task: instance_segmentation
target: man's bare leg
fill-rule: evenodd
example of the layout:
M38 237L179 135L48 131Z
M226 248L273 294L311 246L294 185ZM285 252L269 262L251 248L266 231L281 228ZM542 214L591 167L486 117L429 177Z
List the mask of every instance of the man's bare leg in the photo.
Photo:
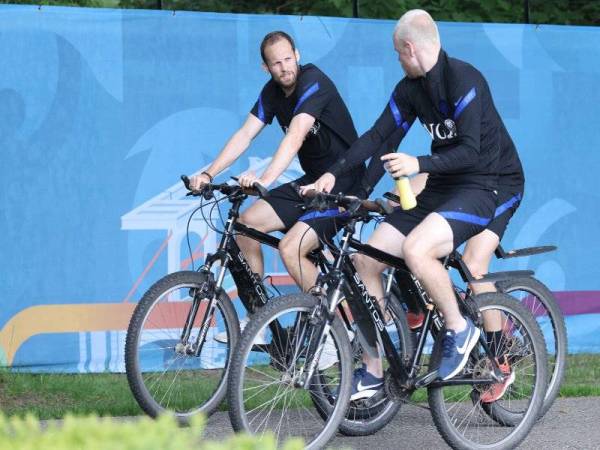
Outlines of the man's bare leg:
M266 233L279 230L283 230L285 226L270 204L260 198L240 216L239 222L247 226ZM238 235L236 241L252 270L258 274L261 278L264 276L264 265L262 252L259 242L246 236Z
M443 266L439 259L448 255L453 250L453 231L448 222L439 214L434 212L429 214L406 238L403 249L404 259L414 275L421 281L444 318L446 331L443 337L442 345L444 349L438 370L438 377L444 380L450 379L457 375L464 367L471 351L479 340L480 330L469 320L463 317L460 311L448 272Z
M404 258L413 275L422 282L426 290L444 317L447 329L459 332L465 329L466 323L459 310L450 278L447 271L439 260L452 252L453 248L453 232L448 222L440 215L436 213L431 213L407 236L403 248Z
M489 265L494 252L498 246L500 241L498 235L487 229L468 240L464 252L463 259L473 276L478 277L487 274L489 270ZM502 330L502 315L500 311L486 311L483 314L485 332L496 332ZM497 292L493 283L474 283L469 286L474 294L478 294L488 292Z
M384 295L384 290L382 282L381 275L387 266L382 263L362 254L355 254L353 261L358 273L367 288L369 294L376 298L381 306ZM402 248L405 237L393 226L384 222L377 228L369 239L367 243L376 248L398 257L403 257ZM380 379L383 375L383 370L381 358L371 354L369 351L363 351L363 361L367 367L367 371Z
M280 255L288 272L302 290L306 292L315 285L319 270L307 257L309 253L319 247L319 240L316 232L307 224L303 222L297 222L286 234L280 242L279 247Z

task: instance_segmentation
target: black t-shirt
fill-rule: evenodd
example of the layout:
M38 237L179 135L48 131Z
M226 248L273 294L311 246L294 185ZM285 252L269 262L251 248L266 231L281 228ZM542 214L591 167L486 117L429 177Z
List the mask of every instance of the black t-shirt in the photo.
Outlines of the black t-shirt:
M346 106L332 81L320 70L311 63L300 67L296 88L292 94L286 97L282 89L271 79L265 84L257 101L250 112L265 124L270 124L275 116L285 134L294 116L301 113L307 113L315 118L315 123L307 135L298 153L300 164L305 172L313 181L320 177L329 167L343 155L358 136L351 117ZM364 165L359 162L350 170L348 175L361 176L364 172Z
M465 62L450 57L441 49L436 65L423 77L413 79L406 77L397 84L386 107L372 128L355 142L344 158L332 166L329 171L336 174L372 157L365 183L370 187L374 186L384 173L383 166L378 159L381 155L396 149L417 117L432 138L431 155L418 157L421 172L429 173L428 186L477 188L495 191L500 184L504 186L521 186L524 182L522 167L514 145L495 107L487 82L479 71Z

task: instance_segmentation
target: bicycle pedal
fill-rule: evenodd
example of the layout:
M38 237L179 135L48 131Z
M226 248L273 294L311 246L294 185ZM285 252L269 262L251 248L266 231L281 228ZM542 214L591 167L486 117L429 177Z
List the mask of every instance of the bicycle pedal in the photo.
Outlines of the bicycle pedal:
M416 389L427 386L437 379L438 375L438 371L434 369L434 371L428 373L418 378L415 383L415 389Z

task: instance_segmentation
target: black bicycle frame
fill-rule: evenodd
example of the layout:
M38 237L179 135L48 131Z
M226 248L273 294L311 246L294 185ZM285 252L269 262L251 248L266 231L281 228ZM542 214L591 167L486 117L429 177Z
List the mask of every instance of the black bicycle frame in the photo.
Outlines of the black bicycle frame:
M431 372L419 378L415 378L419 370L427 336L430 331L440 331L443 327L443 323L426 291L418 280L413 276L403 260L386 253L352 238L358 217L346 224L341 248L329 276L339 280L337 284L337 289L342 290L344 282L355 298L361 301L348 302L356 317L368 317L372 326L376 327L380 334L385 355L389 363L392 373L400 386L409 390L430 384L438 386L466 384L490 384L499 380L491 379L456 378L446 381L432 382L437 372ZM395 269L398 292L402 299L404 290L421 304L426 311L424 322L417 345L416 351L407 370L407 365L400 357L394 346L382 320L383 314L378 303L368 292L349 257L349 247L357 251L381 262ZM464 279L472 278L468 272L463 271L464 264L455 264ZM480 340L486 352L494 363L493 355L482 336ZM447 259L443 262L447 267L457 260ZM501 376L498 367L494 367L495 375ZM358 321L359 326L365 326ZM457 291L456 298L460 299Z
M269 294L260 276L253 271L241 251L234 238L235 233L249 237L261 243L277 249L280 242L278 238L246 226L238 222L240 206L248 195L241 192L231 196L230 200L232 204L219 245L215 253L208 254L203 265L198 268L198 272L204 273L211 284L214 295L210 300L209 306L200 326L200 330L193 347L193 351L198 357L202 348L216 304L217 291L221 289L226 270L230 271L237 289L239 297L246 310L250 313L254 313L256 309L266 304L269 299ZM201 301L205 298L204 294L205 289L194 291L194 300L190 309L182 335L182 342L187 342ZM323 272L327 272L327 261L320 251L316 250L308 256ZM270 327L274 337L284 336L283 327L276 320ZM216 261L220 262L220 270L216 282L210 269ZM282 342L276 342L281 346Z

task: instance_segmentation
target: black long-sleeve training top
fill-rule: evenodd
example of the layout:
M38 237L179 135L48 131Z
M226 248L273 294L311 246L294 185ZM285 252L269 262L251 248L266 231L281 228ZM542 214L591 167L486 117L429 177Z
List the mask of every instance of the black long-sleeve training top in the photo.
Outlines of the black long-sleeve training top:
M396 149L410 128L417 117L432 138L431 155L419 156L419 173L429 173L428 186L472 188L491 190L496 190L500 184L504 186L521 186L524 182L522 167L513 142L496 109L487 82L481 73L468 63L448 57L444 50L440 50L437 63L425 76L413 79L405 77L396 86L386 107L371 129L361 136L339 160L328 169L335 176L372 157L364 185L369 192L385 172L379 156Z

